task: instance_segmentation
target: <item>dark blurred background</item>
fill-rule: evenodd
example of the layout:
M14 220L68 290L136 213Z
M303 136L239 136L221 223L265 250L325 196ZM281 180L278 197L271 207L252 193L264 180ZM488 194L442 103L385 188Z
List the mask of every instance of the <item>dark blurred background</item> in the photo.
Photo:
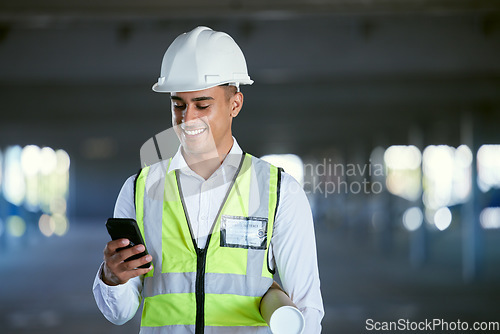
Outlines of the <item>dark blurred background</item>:
M305 0L285 1L191 0L187 1L3 0L0 6L0 333L137 333L139 317L121 327L109 324L97 310L90 290L108 237L103 224L111 214L122 182L140 168L139 150L146 140L171 126L168 95L152 93L151 87L158 77L163 53L176 36L201 24L230 34L243 49L254 85L242 87L246 102L234 125L234 134L243 149L257 156L270 155L303 183L315 215L319 266L325 310L323 333L366 333L366 321L429 320L480 322L500 322L500 131L500 2L493 0ZM495 332L492 327L483 327L483 333Z

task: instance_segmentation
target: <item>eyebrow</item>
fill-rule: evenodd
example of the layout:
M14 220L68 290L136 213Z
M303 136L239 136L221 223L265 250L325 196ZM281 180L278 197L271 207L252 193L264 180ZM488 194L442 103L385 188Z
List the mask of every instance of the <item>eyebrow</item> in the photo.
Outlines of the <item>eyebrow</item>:
M201 97L197 97L190 100L193 102L203 101L208 100L214 100L214 98L209 96L203 96ZM181 98L177 96L171 96L171 100L175 100L184 102L185 101Z

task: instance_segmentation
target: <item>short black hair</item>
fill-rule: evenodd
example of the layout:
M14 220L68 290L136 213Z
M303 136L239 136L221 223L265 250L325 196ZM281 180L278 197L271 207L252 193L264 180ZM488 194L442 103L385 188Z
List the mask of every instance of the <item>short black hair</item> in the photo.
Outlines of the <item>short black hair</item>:
M237 87L228 83L220 85L223 89L224 87L226 97L228 100L235 95L238 91Z

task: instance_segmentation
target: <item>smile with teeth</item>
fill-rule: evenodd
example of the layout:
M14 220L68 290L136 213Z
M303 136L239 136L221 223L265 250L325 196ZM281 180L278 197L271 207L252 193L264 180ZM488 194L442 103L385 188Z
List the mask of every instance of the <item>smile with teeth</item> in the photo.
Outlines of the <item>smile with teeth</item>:
M201 133L207 129L205 128L200 128L202 129L191 130L183 129L186 134L192 136L197 135Z

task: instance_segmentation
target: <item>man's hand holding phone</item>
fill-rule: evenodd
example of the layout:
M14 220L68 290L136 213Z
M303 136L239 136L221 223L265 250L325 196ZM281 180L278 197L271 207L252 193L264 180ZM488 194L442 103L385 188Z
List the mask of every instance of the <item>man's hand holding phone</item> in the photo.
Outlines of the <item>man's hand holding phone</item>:
M144 245L140 244L127 248L123 248L129 246L131 241L122 238L108 242L104 250L104 262L102 280L108 285L113 285L124 284L131 278L146 274L148 272L152 269L152 265L150 263L152 259L151 255L147 254L137 259L126 261L129 258L145 251ZM150 265L146 268L138 268L149 263Z
M102 280L109 285L125 284L129 279L148 273L152 268L151 262L153 258L148 253L145 247L143 238L135 220L126 218L109 218L106 224L107 229L113 241L108 242L104 250L104 262Z

